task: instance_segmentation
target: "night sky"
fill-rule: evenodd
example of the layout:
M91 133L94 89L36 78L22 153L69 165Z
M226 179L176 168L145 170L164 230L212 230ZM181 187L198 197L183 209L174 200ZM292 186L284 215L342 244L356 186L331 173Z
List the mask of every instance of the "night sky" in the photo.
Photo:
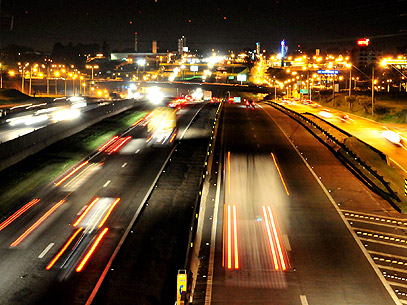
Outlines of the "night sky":
M223 51L232 50L239 51L246 47L254 48L255 42L260 41L262 47L272 52L278 50L280 39L286 39L291 50L298 44L306 48L349 47L355 44L356 39L366 37L371 38L372 45L379 48L390 49L407 44L407 0L385 1L297 1L293 0L263 1L195 1L146 0L142 1L132 0L102 1L90 0L82 1L40 0L1 0L2 11L14 16L14 27L11 32L4 29L4 17L1 36L2 46L12 43L32 47L37 50L50 51L55 42L68 43L97 43L101 45L105 40L114 49L130 48L134 46L134 32L138 32L139 42L139 51L151 51L151 42L157 39L159 51L176 50L178 37L185 35L187 39L187 45L192 49L198 49L204 52L214 49Z

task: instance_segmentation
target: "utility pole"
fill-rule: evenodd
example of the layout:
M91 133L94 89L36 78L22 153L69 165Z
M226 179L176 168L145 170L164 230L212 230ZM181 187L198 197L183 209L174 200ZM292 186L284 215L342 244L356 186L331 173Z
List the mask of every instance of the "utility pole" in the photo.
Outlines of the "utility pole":
M21 85L22 90L21 90L23 94L24 92L24 78L25 66L23 66L22 73L22 87Z
M31 64L30 71L29 86L29 93L27 93L31 96L32 81L32 66Z
M372 118L374 118L374 65L372 68Z
M274 97L274 101L276 104L276 81L274 78L274 94L275 92Z
M47 96L49 96L49 76L50 70L48 65L47 70L46 82L47 88Z
M349 82L349 96L351 96L351 92L352 80L351 74L352 66L350 67Z

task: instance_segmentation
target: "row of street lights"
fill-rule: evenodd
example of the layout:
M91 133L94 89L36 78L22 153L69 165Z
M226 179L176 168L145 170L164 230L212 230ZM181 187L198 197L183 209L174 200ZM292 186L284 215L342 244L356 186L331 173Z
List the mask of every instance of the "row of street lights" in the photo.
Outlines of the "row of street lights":
M55 79L55 95L58 95L58 79L63 79L65 82L65 95L67 95L67 81L71 78L73 85L73 94L75 95L77 90L75 84L75 80L78 79L80 84L79 93L85 95L86 93L86 86L87 88L86 78L82 75L79 74L81 73L74 68L74 72L68 72L64 65L59 65L59 67L63 69L59 70L50 71L50 67L47 67L47 72L45 76L40 70L40 66L37 64L30 65L30 63L26 63L23 65L19 64L20 68L19 68L21 76L21 91L25 94L25 85L26 79L29 79L28 95L32 95L32 79L46 79L47 95L50 95L49 84L50 79ZM91 82L93 82L94 76L94 70L100 67L97 65L86 65L86 68L92 70L91 74ZM3 88L3 79L2 66L0 62L0 75L1 73L0 87ZM11 78L17 74L13 70L9 70L8 73ZM58 65L54 65L51 67L58 67ZM45 64L41 66L45 69ZM89 94L91 91L95 91L90 89Z

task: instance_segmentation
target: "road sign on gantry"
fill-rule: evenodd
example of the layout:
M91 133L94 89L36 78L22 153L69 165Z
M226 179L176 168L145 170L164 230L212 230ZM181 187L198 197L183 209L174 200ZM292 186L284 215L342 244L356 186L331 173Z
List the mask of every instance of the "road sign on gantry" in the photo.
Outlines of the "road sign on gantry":
M177 305L184 305L184 300L181 300L182 293L187 291L187 277L186 270L182 269L180 270L178 270L177 281Z
M317 72L318 74L329 75L335 75L339 74L339 71L337 70L318 70Z

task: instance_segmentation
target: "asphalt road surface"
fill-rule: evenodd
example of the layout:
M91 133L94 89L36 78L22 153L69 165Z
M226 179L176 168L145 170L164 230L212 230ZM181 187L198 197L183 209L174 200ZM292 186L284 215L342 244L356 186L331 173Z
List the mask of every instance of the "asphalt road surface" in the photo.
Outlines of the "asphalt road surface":
M150 147L146 145L145 132L141 126L133 128L127 133L107 146L97 154L70 170L61 178L39 192L35 198L0 224L0 238L2 246L0 253L0 304L84 304L100 276L115 247L161 168L172 147ZM202 105L195 105L179 111L177 122L181 135Z
M366 214L396 216L388 204L373 194L362 184L324 147L295 122L280 112L267 105L250 109L237 105L225 105L222 123L222 138L219 154L219 167L215 166L210 173L212 189L208 196L205 214L205 227L212 227L216 232L205 230L202 238L200 258L201 262L196 289L197 296L193 304L282 304L286 305L325 304L387 304L401 304L370 256L366 248L344 216L351 210L359 210ZM282 132L280 128L284 129L290 140Z

